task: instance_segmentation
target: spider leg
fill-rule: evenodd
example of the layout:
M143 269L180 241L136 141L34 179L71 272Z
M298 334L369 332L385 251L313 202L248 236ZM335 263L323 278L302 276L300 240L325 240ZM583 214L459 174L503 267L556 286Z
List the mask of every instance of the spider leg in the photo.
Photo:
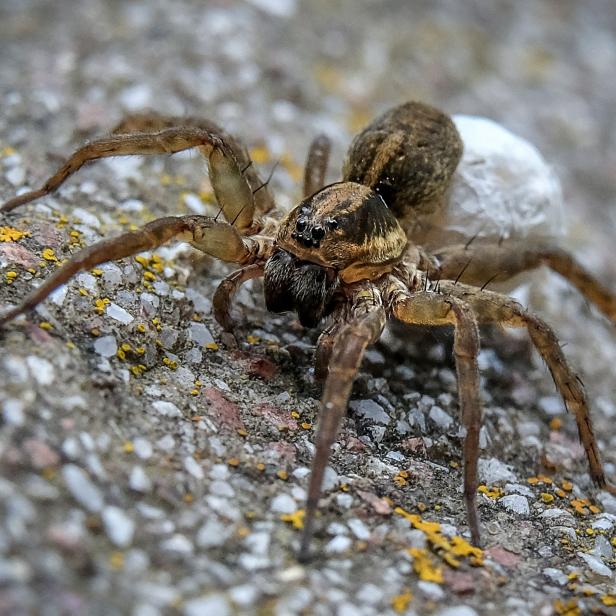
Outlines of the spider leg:
M455 279L468 263L458 281L471 285L481 286L492 278L497 282L502 282L520 273L543 265L547 266L570 282L580 293L597 307L612 323L616 324L616 294L610 291L585 269L565 250L550 246L529 247L521 242L512 242L503 247L496 244L455 246L436 253L436 257L440 264L429 271L430 278Z
M269 250L269 245L262 239L241 236L236 228L227 223L219 222L204 216L185 216L181 217L167 217L155 220L134 231L128 232L113 238L103 240L81 250L66 262L39 286L31 291L18 306L11 309L0 317L0 326L38 305L51 293L80 271L87 270L105 262L131 256L143 251L153 249L171 240L187 241L200 250L224 261L238 263L243 265L265 259Z
M303 193L304 197L308 197L315 193L324 187L327 170L331 149L331 142L326 135L320 133L312 142L310 146L305 166L304 177L304 184Z
M0 209L5 212L55 191L64 181L88 162L107 157L137 155L170 154L197 147L208 158L210 177L216 197L226 219L244 232L251 229L255 209L252 189L246 178L242 173L232 149L224 141L219 134L193 127L175 127L152 133L140 133L118 134L92 141L76 151L58 171L47 180L40 189L25 193L7 201Z
M551 328L538 317L525 310L522 306L507 296L459 284L455 285L448 281L443 281L440 286L443 292L459 298L471 306L480 323L499 323L507 327L526 328L532 341L548 368L567 409L574 413L580 439L585 450L590 469L590 475L596 485L611 492L615 491L615 487L607 483L596 441L584 388L582 382L568 364L555 334Z
M239 167L249 184L253 193L256 214L262 215L273 209L275 204L267 185L262 179L252 162L247 149L238 139L225 131L213 122L204 118L187 116L168 116L151 111L127 115L112 129L112 134L151 133L177 127L188 127L197 128L218 135L231 149L236 158Z
M479 372L477 358L479 351L479 333L476 319L469 305L461 300L427 292L397 294L392 305L392 311L395 317L404 323L424 326L455 325L453 350L456 364L459 401L462 423L466 430L463 448L464 472L464 496L473 544L480 546L480 530L476 499L478 480L479 437L481 425L481 404L479 394Z
M215 319L221 325L225 331L231 332L233 328L233 321L230 314L230 310L233 298L239 289L240 285L249 280L263 276L264 272L264 268L262 263L255 263L246 266L233 272L220 282L213 297L213 307Z
M324 381L328 373L329 365L337 335L341 326L339 322L334 321L333 323L323 330L318 339L315 354L315 369L314 376L317 381Z
M335 341L321 403L320 417L316 440L316 451L313 459L307 498L304 529L298 559L305 563L309 557L310 542L313 535L315 519L325 471L333 444L346 411L351 388L367 346L377 340L383 330L386 316L380 296L376 289L370 288L357 294L354 299L352 320L340 328Z

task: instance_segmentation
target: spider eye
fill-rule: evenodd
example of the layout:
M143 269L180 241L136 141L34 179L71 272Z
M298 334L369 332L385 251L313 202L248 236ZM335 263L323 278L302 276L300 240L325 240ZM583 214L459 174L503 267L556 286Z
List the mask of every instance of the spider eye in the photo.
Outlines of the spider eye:
M322 240L325 235L325 231L322 227L318 226L316 226L312 229L311 234L314 240Z
M327 225L329 229L333 230L338 228L338 221L334 219L329 219L326 221L326 225Z
M304 230L306 227L306 220L302 218L301 218L297 220L296 225L296 230L300 232Z

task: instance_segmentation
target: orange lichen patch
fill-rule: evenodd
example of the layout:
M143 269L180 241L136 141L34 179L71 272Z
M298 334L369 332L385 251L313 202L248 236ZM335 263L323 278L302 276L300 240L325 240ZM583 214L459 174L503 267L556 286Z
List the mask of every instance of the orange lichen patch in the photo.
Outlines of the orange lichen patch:
M564 498L566 497L566 493L562 489L558 488L556 489L555 490L555 494L560 498Z
M339 490L343 492L348 492L349 490L349 485L346 483L341 483L339 487Z
M266 468L264 463L261 462L256 464L256 467L259 472L263 472L265 469Z
M401 487L405 485L408 483L406 478L400 473L393 478L393 480L397 485Z
M561 486L564 491L568 492L572 491L573 487L573 483L567 480L564 480L561 484Z
M289 514L282 514L280 517L281 520L292 525L294 529L299 530L304 529L304 523L305 509L301 509Z
M581 616L581 609L578 605L576 599L572 599L566 602L558 598L553 604L554 610L558 615L563 616Z
M421 515L408 513L404 509L397 507L394 511L409 521L413 527L425 533L432 548L448 565L454 568L458 568L461 565L460 558L467 558L472 566L483 566L483 551L479 548L473 546L460 536L454 536L451 540L441 534L441 528L439 523L422 520Z
M395 596L391 600L391 606L394 612L398 614L404 613L408 608L413 598L413 596L411 592L407 590L407 591Z
M240 462L240 460L236 457L232 457L227 460L227 464L230 466L235 467L239 466Z
M562 421L559 417L555 417L549 422L550 429L556 431L561 429L562 427Z
M588 499L584 498L580 498L576 499L572 499L570 502L574 509L577 514L582 515L589 515L589 513L599 513L600 509L595 505L592 504Z
M307 430L311 429L312 428L312 424L308 422L302 422L301 425L302 429Z
M503 490L499 487L493 486L490 488L485 485L480 485L478 488L478 492L479 492L494 500L500 498L503 494Z
M288 472L284 470L278 470L276 474L278 478L284 481L286 481L288 478Z
M548 484L549 485L553 483L553 479L544 475L539 475L535 477L529 477L527 480L528 483L532 485Z
M25 237L29 237L31 233L27 231L22 231L18 229L12 227L6 226L0 226L0 242L14 242L19 240Z
M434 563L427 549L423 548L410 548L406 551L413 557L413 568L415 572L421 580L441 584L443 583L443 576L442 567Z
M47 261L54 262L58 262L58 259L53 249L51 248L45 248L42 252L42 257Z

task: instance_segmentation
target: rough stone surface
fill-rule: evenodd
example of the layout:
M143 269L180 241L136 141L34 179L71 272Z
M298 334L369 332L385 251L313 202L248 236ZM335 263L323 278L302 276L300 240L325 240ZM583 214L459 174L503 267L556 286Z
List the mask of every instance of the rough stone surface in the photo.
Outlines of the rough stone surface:
M440 525L444 537L468 533L462 493L462 442L449 334L390 328L365 361L351 396L356 404L343 425L329 465L314 544L315 562L303 567L295 559L315 433L320 389L313 379L311 359L318 332L302 330L294 316L267 314L259 280L243 285L231 311L238 324L235 340L223 334L212 315L213 290L232 269L187 247L170 246L81 273L34 312L0 331L0 612L14 614L286 614L491 616L553 613L574 601L568 613L609 613L613 590L615 497L592 487L572 415L566 414L545 369L529 350L526 336L484 330L481 356L483 415L480 512L487 564L452 567L434 550L412 559L407 548L429 548L428 535L395 512L397 507ZM613 254L615 222L616 15L609 0L386 2L364 0L163 2L86 0L78 3L5 0L0 7L0 200L40 185L65 157L86 140L108 133L124 116L147 108L175 116L205 116L244 140L264 180L278 161L269 186L282 210L300 201L302 166L311 138L323 131L334 144L327 182L338 181L346 146L367 120L394 104L419 98L451 112L487 116L536 145L562 180L570 232L565 245L612 288L616 288ZM31 232L19 241L0 243L0 310L22 297L80 248L166 215L217 214L203 161L196 152L174 157L117 158L88 165L52 195L3 217L0 224ZM576 292L544 272L518 299L537 308L558 334L565 354L584 382L608 475L616 480L616 409L613 402L616 335ZM523 516L501 506L500 498L526 503Z

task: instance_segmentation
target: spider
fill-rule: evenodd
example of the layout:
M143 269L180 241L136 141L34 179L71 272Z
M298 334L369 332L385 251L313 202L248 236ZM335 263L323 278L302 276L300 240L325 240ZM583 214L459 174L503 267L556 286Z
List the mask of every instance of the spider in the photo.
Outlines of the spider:
M52 192L87 162L110 156L169 154L197 147L208 160L211 183L224 220L198 215L159 218L132 232L99 242L78 252L15 307L0 317L1 325L34 307L79 271L157 247L169 241L185 241L214 258L241 266L221 282L213 297L214 315L225 331L233 330L230 308L234 294L245 281L262 276L266 307L273 312L295 311L303 327L315 327L326 320L316 346L315 376L324 382L315 452L310 476L299 559L307 561L327 460L347 408L352 385L367 347L379 339L388 318L418 326L454 326L453 351L457 372L459 408L465 432L463 444L464 498L472 541L480 545L480 527L476 499L481 413L478 362L480 324L496 324L525 329L548 367L567 408L574 413L594 484L613 492L601 464L583 385L567 363L553 329L509 297L483 288L482 283L498 274L502 280L545 264L564 277L616 324L616 298L564 250L545 244L530 246L523 242L450 245L428 252L422 245L434 229L438 229L451 180L464 148L452 118L431 106L412 101L385 112L354 138L346 158L341 182L324 185L331 144L325 136L316 137L309 150L305 171L302 201L281 219L270 215L275 204L244 146L210 122L145 114L126 118L109 137L98 139L77 150L39 189L15 197L1 206L4 213Z

